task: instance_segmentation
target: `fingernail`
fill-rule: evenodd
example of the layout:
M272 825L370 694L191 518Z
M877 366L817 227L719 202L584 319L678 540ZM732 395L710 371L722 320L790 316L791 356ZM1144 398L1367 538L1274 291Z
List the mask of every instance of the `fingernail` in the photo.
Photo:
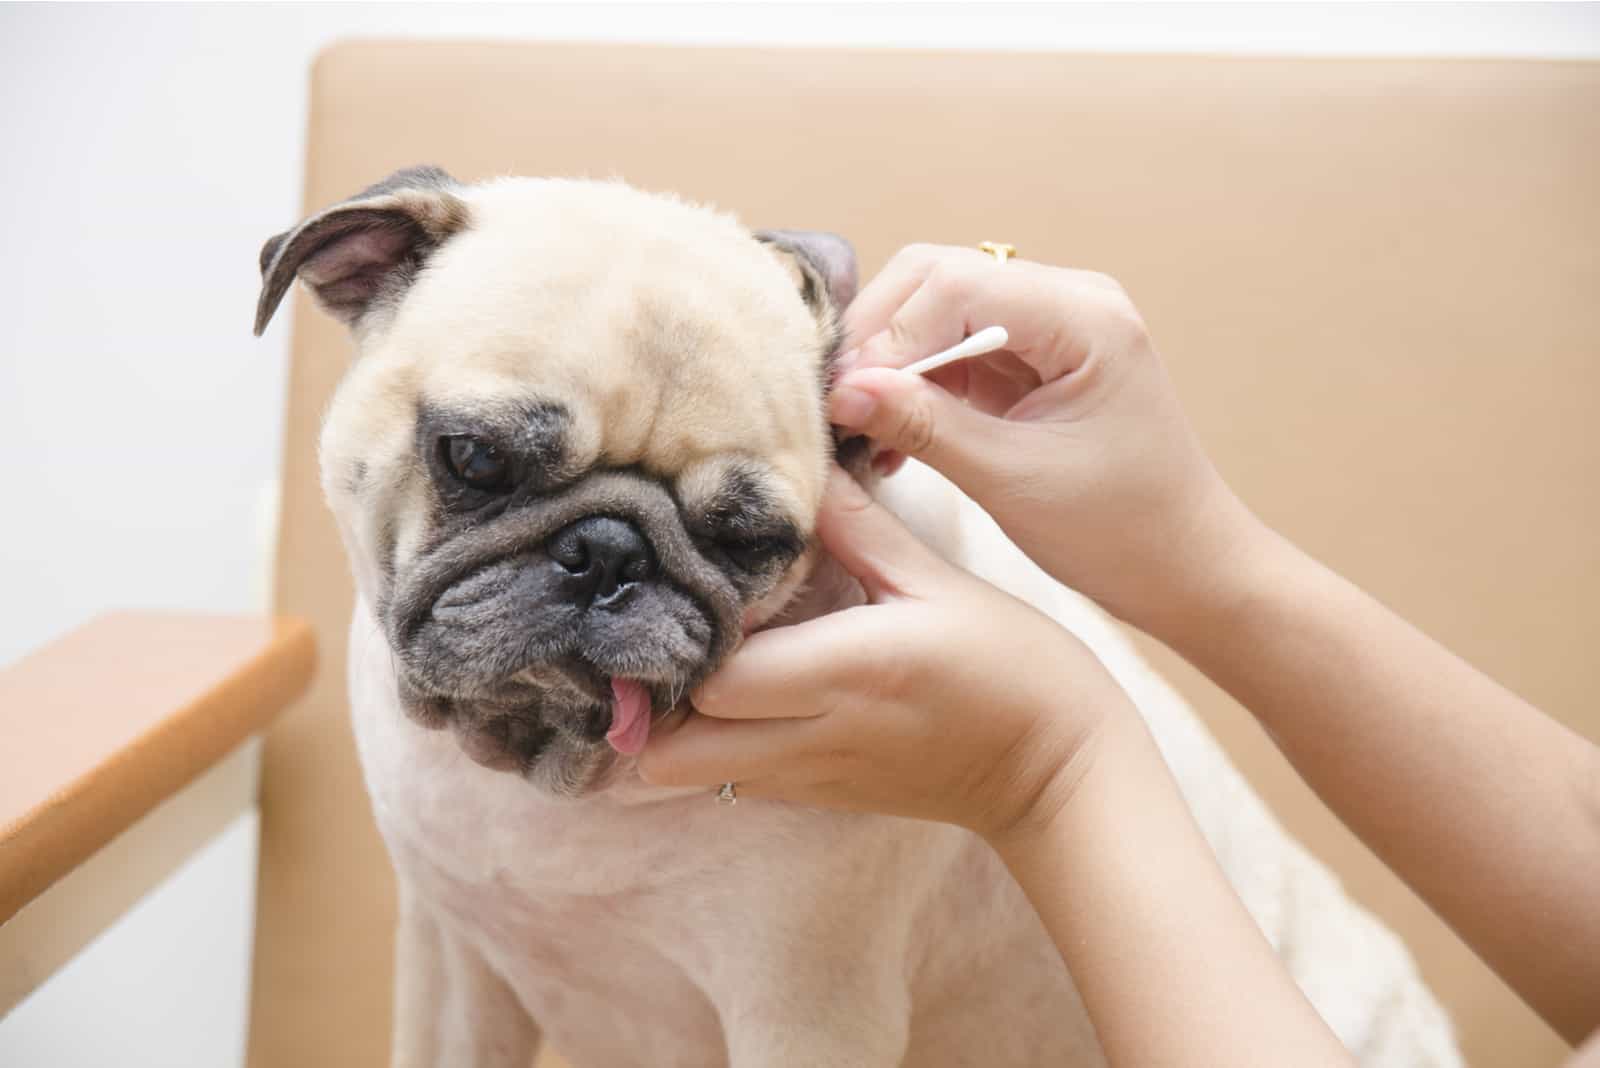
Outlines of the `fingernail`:
M833 391L831 401L831 413L833 421L839 425L857 429L870 419L878 404L877 398L871 394L857 388L846 386L839 386Z

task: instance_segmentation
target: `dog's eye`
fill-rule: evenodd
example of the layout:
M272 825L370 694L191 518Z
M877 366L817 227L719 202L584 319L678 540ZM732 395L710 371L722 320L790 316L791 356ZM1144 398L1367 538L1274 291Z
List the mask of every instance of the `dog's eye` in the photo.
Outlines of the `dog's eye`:
M771 534L721 538L716 543L716 547L725 558L737 567L746 572L760 572L776 564L786 564L801 553L803 546L798 537L784 531Z
M509 464L499 450L494 446L467 435L453 435L440 438L441 461L452 476L470 487L490 493L506 489L509 481Z
M747 571L757 571L778 553L778 547L775 542L767 539L753 539L738 541L725 541L718 544L722 551L736 566Z

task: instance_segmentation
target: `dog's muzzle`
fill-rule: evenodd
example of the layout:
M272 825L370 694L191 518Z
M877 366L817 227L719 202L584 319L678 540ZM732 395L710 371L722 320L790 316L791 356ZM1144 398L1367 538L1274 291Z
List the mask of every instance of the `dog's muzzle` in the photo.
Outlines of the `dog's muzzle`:
M495 768L528 772L534 762L560 750L578 753L634 752L644 744L651 718L666 711L722 661L741 637L742 598L728 577L698 552L665 488L640 475L609 472L589 477L554 496L527 502L441 539L396 578L393 595L380 611L399 668L402 701L411 717L430 727L450 727L472 759Z

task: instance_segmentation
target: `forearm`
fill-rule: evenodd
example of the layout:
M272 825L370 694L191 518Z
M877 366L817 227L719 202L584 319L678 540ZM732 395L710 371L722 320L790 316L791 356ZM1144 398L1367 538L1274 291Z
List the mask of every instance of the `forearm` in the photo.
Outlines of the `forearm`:
M1600 1022L1600 793L1600 759L1594 746L1485 677L1349 583L1263 529L1202 606L1151 631L1251 709L1306 781L1363 840L1441 914L1488 963L1569 1039L1577 1042Z
M1048 823L994 844L1043 919L1073 976L1111 1065L1347 1065L1348 1055L1292 981L1223 875L1137 714L1130 708L1099 736L1070 795Z

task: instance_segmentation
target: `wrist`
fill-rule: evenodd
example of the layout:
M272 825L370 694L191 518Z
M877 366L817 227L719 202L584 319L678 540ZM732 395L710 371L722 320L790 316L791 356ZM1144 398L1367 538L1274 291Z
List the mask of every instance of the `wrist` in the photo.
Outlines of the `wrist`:
M1292 547L1257 517L1218 479L1217 490L1198 508L1166 553L1172 564L1161 583L1136 609L1119 617L1180 653L1191 643L1248 613L1249 606L1271 589L1286 566Z
M1079 740L1065 759L1058 761L1039 789L1032 791L1028 804L1001 825L979 831L1019 879L1024 871L1058 854L1069 824L1083 819L1082 812L1103 807L1098 797L1106 782L1142 775L1152 757L1159 766L1161 758L1132 702L1114 685L1117 701Z

